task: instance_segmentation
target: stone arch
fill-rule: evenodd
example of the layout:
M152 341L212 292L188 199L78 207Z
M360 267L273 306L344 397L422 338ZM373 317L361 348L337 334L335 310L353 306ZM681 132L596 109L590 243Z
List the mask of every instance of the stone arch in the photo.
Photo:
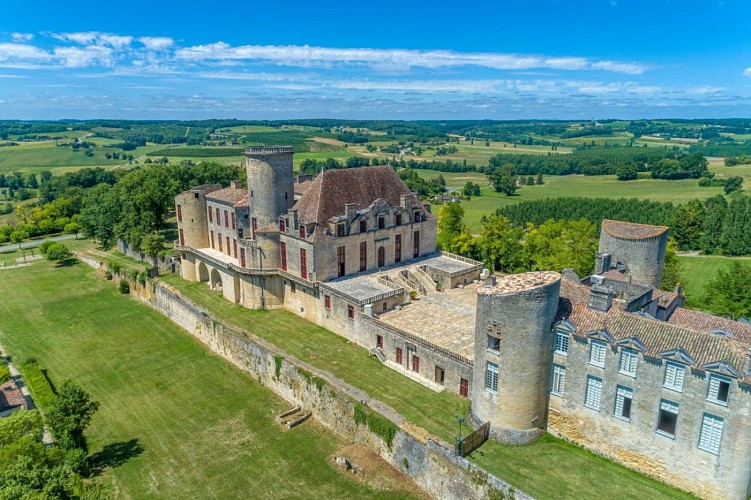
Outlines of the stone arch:
M221 275L216 269L212 269L210 273L210 288L213 290L223 290L223 284Z
M385 266L385 248L384 246L380 246L377 251L377 267L381 268Z
M205 282L209 281L209 272L207 267L205 263L199 261L197 264L197 277L199 282Z

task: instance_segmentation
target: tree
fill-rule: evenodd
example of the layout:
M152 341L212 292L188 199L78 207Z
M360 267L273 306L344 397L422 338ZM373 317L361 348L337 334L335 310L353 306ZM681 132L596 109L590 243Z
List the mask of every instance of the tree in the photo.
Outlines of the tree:
M531 185L529 186L535 185L535 180L533 176L527 176L526 181L526 185Z
M469 197L475 194L474 186L476 185L471 182L472 181L467 181L463 189L463 193L465 197Z
M558 220L550 219L536 228L530 229L524 242L523 258L529 270L550 270L561 271L566 268L573 268L579 276L590 275L594 269L594 259L598 246L597 227L586 219L574 220Z
M723 269L718 270L716 277L709 281L705 287L706 293L705 302L709 309L716 314L736 320L743 317L751 319L751 266L742 264L736 261L727 270Z
M523 270L522 249L522 239L525 231L520 227L514 227L507 218L492 214L481 226L480 237L477 243L477 249L480 256L488 268L504 272L514 272Z
M616 175L618 180L624 181L633 180L637 179L638 174L637 167L635 163L629 163L631 164L621 166L616 169Z
M10 240L15 243L18 243L20 250L21 246L21 242L26 239L30 237L29 232L23 229L13 231L10 235Z
M458 203L443 204L439 213L438 226L437 243L439 248L449 251L455 238L462 232L463 224L464 208Z
M493 169L490 175L490 181L496 192L501 192L508 196L510 196L514 194L517 188L517 177L515 173L515 168L512 164L508 163L497 168Z
M73 256L72 252L65 245L61 243L56 242L49 246L46 250L45 256L49 261L53 261L57 262L61 264L65 261L71 259Z
M64 449L78 448L83 450L87 449L83 432L89 424L93 415L99 409L99 403L95 400L75 382L68 380L62 386L57 396L45 413L45 419L58 443Z
M660 288L664 290L672 290L680 283L686 284L685 283L682 277L682 268L681 263L677 256L678 244L676 240L671 237L668 241L664 262L662 280L661 278Z
M730 194L737 191L741 190L743 182L743 177L739 176L730 176L725 182L724 187L724 191L726 195Z
M544 184L544 180L543 175L542 173L538 173L536 180L536 184L538 185L542 185Z
M164 249L165 239L163 235L157 232L153 232L145 236L144 236L141 242L141 248L143 252L152 257L157 257Z

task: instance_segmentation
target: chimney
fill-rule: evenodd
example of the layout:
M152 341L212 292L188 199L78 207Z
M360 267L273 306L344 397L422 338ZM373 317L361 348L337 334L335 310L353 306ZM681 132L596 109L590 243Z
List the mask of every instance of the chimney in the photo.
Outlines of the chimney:
M490 276L485 278L484 283L484 287L489 288L491 288L496 285L496 277L494 276Z
M357 210L357 206L359 206L355 203L349 203L345 204L345 212L347 220L347 224L349 225L353 220L355 216Z
M230 182L230 188L233 189L240 189L240 182L237 180L233 180L231 181Z
M400 207L404 209L410 211L413 203L413 194L409 193L411 194L401 195L400 196Z
M612 305L613 295L613 290L607 287L598 285L592 285L590 289L590 295L588 305L588 309L604 312L608 311Z
M372 303L370 304L366 304L364 307L364 311L365 315L369 317L373 317L373 305Z
M597 253L596 255L595 274L602 274L606 272L610 269L610 262L611 258L610 254L604 253Z

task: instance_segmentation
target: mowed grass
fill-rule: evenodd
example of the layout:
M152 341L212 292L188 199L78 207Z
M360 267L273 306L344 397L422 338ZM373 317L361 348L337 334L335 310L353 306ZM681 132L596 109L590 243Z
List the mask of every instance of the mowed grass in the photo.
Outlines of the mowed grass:
M679 261L681 265L682 274L685 279L684 288L687 298L688 305L692 307L701 309L706 307L704 299L706 292L706 286L708 282L716 277L719 270L723 270L727 271L735 261L751 266L751 257L730 257L711 255L701 255L699 256L679 256Z
M26 145L13 146L0 148L0 173L6 173L15 171L26 172L38 172L42 170L50 170L65 167L54 173L65 172L88 166L111 166L124 163L120 160L108 160L104 155L110 149L96 148L93 157L86 156L83 150L75 151L69 147L57 147L54 143L45 142Z
M175 274L161 278L177 288L189 298L228 322L250 331L299 358L331 373L393 407L409 421L452 443L456 432L455 414L466 415L467 401L447 392L438 394L402 376L378 362L364 349L329 331L286 311L251 311L224 299L220 293L211 291L205 283L187 282ZM540 498L581 498L601 494L601 484L607 484L612 498L686 498L690 496L560 440L548 436L528 446L510 446L491 441L486 442L470 459L519 489Z
M403 498L410 495L404 491L376 492L330 465L329 459L343 444L339 438L310 421L292 431L281 431L273 417L291 406L219 357L211 353L159 313L118 294L114 285L94 278L92 270L82 264L59 268L45 262L38 262L29 267L0 272L0 340L16 361L34 356L58 386L68 377L75 380L102 404L87 432L91 451L95 453L106 447L124 452L123 464L106 470L101 482L120 498Z

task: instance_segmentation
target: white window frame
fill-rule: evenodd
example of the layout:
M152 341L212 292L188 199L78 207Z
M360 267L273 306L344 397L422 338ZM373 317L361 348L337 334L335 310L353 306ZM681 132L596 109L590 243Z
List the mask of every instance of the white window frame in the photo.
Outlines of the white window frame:
M555 352L562 355L567 355L569 344L569 334L565 332L556 331L555 346Z
M722 438L724 423L724 418L706 413L704 413L700 430L700 437L698 447L700 449L719 456L720 447Z
M592 339L590 344L589 363L595 366L603 368L605 367L605 363L607 350L607 344L600 340Z
M631 418L630 415L633 411L633 389L623 386L618 385L616 389L616 396L614 410L614 416L619 419L629 422ZM623 408L625 399L629 399L631 402L629 417L623 416Z
M685 379L686 365L671 361L667 361L664 378L663 387L678 392L683 392L683 387Z
M677 432L677 425L680 405L677 403L668 400L662 399L660 405L658 412L658 426L655 432L659 434L670 438L675 439ZM659 429L659 422L660 416L662 411L673 413L676 417L675 429L675 433L671 434L665 431Z
M621 351L621 357L620 362L619 373L632 377L636 377L636 372L638 365L638 353L636 350L629 348L623 348Z
M598 411L600 410L602 398L602 390L603 382L601 378L589 375L587 377L587 383L585 391L585 399L584 406L591 409Z
M566 368L562 365L554 364L553 367L552 385L551 390L551 394L558 396L563 396L565 388L565 384Z
M497 394L499 371L499 365L488 361L486 362L485 381L485 390L492 394Z
M729 378L715 374L710 374L709 376L707 401L723 406L727 406L729 401L730 393L730 387L731 381ZM719 395L719 388L721 383L728 383L728 399L724 401L716 397Z

